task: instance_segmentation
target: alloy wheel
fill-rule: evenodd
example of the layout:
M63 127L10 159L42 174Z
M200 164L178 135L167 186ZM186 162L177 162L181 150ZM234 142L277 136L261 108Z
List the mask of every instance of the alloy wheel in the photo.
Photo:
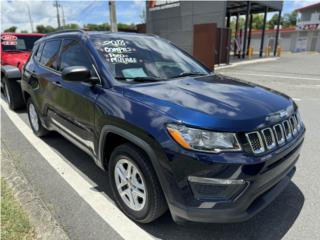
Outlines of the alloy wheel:
M38 131L39 129L39 127L38 116L34 106L31 102L29 105L29 111L30 121L32 126L35 131Z
M146 191L146 187L141 173L137 166L127 159L120 159L117 163L114 169L114 174L116 186L119 194L124 203L131 209L135 211L139 211L142 210L146 203L146 198L147 196Z

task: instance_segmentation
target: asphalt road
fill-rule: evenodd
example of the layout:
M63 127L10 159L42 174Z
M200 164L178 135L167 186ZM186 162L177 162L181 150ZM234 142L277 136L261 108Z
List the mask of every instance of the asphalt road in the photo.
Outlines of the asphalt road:
M318 153L320 144L320 54L290 54L282 57L276 61L265 63L254 64L218 70L218 72L260 84L283 92L294 98L299 106L307 129L306 139L300 159L297 164L297 171L292 182L282 194L269 206L259 214L247 222L234 224L192 224L185 226L175 225L168 212L156 221L147 225L136 225L137 230L146 232L155 238L166 239L269 239L320 239L320 190L318 177L320 170L320 158ZM62 174L56 171L37 150L38 145L30 143L9 118L5 111L1 111L1 122L2 144L5 144L15 159L17 165L23 172L63 228L72 239L121 239L124 235L110 226L76 190L67 183ZM45 144L56 153L86 181L94 186L92 191L101 193L104 197L104 201L112 202L110 192L109 184L105 173L99 169L89 157L58 134L54 133L43 139ZM26 112L22 111L17 114L24 122L28 124ZM126 231L125 225L121 231Z

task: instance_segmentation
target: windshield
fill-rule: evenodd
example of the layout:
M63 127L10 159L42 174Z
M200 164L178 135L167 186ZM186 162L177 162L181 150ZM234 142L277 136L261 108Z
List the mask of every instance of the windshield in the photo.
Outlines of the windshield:
M174 78L192 75L207 75L208 71L193 59L174 46L159 38L148 36L126 35L128 36L113 36L110 34L101 34L92 36L90 36L96 48L110 68L115 79L122 81L147 81L166 80Z
M1 34L1 39L2 51L31 51L33 47L35 41L36 41L42 37L43 36L19 36L21 35L16 36L12 34L3 34L2 36Z

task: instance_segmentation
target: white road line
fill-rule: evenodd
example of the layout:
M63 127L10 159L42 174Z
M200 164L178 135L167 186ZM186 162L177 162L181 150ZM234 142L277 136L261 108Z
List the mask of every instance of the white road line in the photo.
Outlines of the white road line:
M295 101L301 101L301 99L299 98L291 98Z
M290 76L278 75L264 74L248 73L243 73L239 72L235 73L231 72L233 73L224 72L224 74L237 75L244 75L251 76L266 77L270 77L279 78L288 79L305 80L316 81L320 81L320 78L314 78L298 77Z
M153 237L128 218L109 200L101 193L94 191L95 186L82 177L79 173L68 164L43 141L34 135L30 127L21 119L17 113L11 111L4 100L0 98L1 106L16 127L36 149L42 156L58 173L80 196L85 201L89 204L96 213L124 239L133 239L142 240L154 239Z

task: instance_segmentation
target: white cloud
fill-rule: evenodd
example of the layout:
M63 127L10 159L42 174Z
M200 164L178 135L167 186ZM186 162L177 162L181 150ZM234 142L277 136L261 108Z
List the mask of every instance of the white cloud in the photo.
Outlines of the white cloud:
M35 29L37 25L50 25L54 27L57 27L56 9L53 5L54 1L19 0L20 1L1 1L2 8L1 13L1 30L14 26L18 26L18 31L25 30L31 31L31 27L28 15L28 6L29 6L34 28ZM82 10L89 6L93 1L79 1L75 2L69 1L60 1L60 4L63 6L66 20L67 23L80 23L77 19ZM62 14L60 8L60 15Z
M50 25L57 28L56 8L53 6L54 0L0 0L2 8L1 13L1 30L14 26L18 26L18 31L24 30L31 31L31 28L28 15L28 7L29 5L34 27L34 30L37 25ZM76 23L82 26L87 23L100 23L109 22L108 0L59 0L59 4L63 6L66 23ZM145 6L146 2L142 0L121 1L117 0L117 16L118 22L127 23L140 22L140 16ZM61 8L60 10L60 16L61 14Z
M28 7L29 5L31 16L35 26L39 24L45 24L56 25L54 22L54 10L52 6L52 2L28 1L3 1L2 4L1 20L2 24L2 28L4 29L11 26L17 26L19 30L26 30L30 31L31 29L28 14Z

